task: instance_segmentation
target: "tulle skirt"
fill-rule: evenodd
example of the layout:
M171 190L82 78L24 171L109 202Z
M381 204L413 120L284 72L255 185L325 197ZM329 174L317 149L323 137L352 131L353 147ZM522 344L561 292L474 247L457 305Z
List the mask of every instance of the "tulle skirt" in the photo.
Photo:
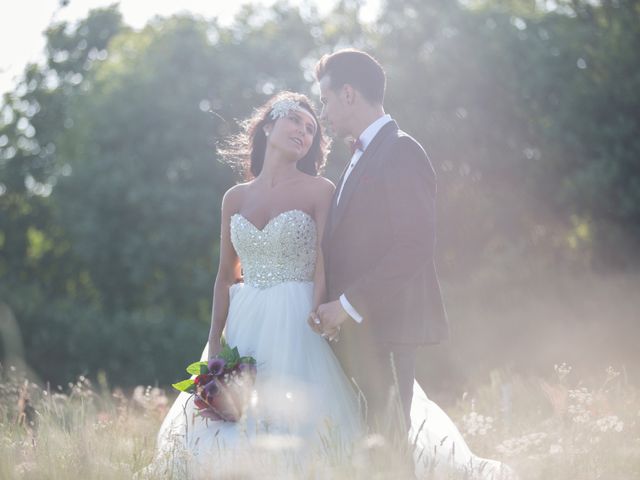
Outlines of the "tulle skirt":
M191 393L180 393L164 420L158 435L158 463L173 470L178 469L192 477L207 477L206 472L223 467L235 471L250 459L254 470L258 453L263 452L273 462L273 451L278 451L280 459L288 469L302 468L305 460L322 455L346 455L350 446L362 430L358 404L352 388L326 340L312 331L306 322L312 307L313 284L309 282L285 282L266 289L261 289L241 283L231 286L229 310L225 330L225 339L230 346L238 348L240 355L251 355L257 360L257 376L251 401L244 417L238 422L213 421L197 416ZM200 359L205 360L208 354L207 344Z
M315 464L316 477L323 475L316 470L320 463L348 461L355 448L362 444L365 433L358 398L351 382L347 379L327 341L309 329L307 319L312 307L313 284L309 282L287 282L262 290L245 284L237 284L230 288L230 303L225 332L227 343L238 348L241 355L252 355L257 361L257 377L251 403L243 418L237 423L208 420L197 415L192 396L181 392L164 420L158 435L157 457L146 473L178 478L217 478L224 472L240 475L255 476L256 471L279 471L278 478L308 476L305 465ZM509 468L497 461L480 458L472 453L457 428L443 410L429 399L419 384L415 382L411 413L411 428L408 439L413 448L415 471L417 478L433 478L434 474L462 473L464 478L492 480L517 478ZM209 349L205 346L201 359L205 360Z

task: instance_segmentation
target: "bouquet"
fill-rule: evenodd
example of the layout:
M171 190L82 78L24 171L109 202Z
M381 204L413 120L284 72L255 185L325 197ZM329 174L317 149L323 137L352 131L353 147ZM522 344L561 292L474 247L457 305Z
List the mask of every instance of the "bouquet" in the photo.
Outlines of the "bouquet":
M194 403L200 415L209 419L234 422L240 419L249 402L257 370L256 361L252 356L240 356L237 347L232 348L223 341L222 351L214 358L207 362L201 361L190 364L186 369L193 377L171 385L180 391L194 394Z

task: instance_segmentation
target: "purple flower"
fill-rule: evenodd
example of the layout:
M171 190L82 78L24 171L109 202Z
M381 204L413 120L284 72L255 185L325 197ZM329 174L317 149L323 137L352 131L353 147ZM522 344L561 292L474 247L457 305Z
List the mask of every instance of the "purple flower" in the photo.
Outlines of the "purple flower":
M204 389L204 395L207 399L211 398L217 394L219 390L219 388L216 380L214 379L205 385L203 391Z
M224 370L225 365L226 363L224 359L220 358L215 358L211 360L210 360L208 364L208 366L210 373L216 376L220 375Z

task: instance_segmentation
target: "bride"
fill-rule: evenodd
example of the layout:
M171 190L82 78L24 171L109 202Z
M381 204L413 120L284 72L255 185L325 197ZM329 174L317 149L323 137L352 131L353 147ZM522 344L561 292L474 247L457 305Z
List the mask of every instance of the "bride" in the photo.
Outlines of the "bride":
M354 465L365 449L384 440L366 435L361 413L363 405L352 382L346 377L327 340L312 330L306 319L325 300L326 290L320 242L335 186L318 174L325 162L328 145L316 115L306 96L284 91L261 106L245 124L244 133L234 139L225 155L243 161L248 181L230 188L222 200L220 260L214 288L211 328L201 359L210 360L220 353L223 333L227 343L257 360L257 375L250 406L239 422L213 421L197 415L192 395L181 392L165 418L159 431L156 458L145 473L173 478L219 478L221 473L263 476L275 475L273 468L308 476L310 471L322 477L321 469L350 462ZM409 436L417 477L424 477L434 472L458 472L484 479L505 478L508 469L499 463L474 456L449 418L415 383Z

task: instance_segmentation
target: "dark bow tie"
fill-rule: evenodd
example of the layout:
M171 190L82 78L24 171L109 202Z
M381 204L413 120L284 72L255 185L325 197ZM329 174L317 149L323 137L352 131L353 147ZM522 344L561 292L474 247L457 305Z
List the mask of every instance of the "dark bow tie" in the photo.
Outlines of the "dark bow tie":
M354 140L350 143L350 148L352 156L358 150L363 151L363 145L360 139L359 138Z

